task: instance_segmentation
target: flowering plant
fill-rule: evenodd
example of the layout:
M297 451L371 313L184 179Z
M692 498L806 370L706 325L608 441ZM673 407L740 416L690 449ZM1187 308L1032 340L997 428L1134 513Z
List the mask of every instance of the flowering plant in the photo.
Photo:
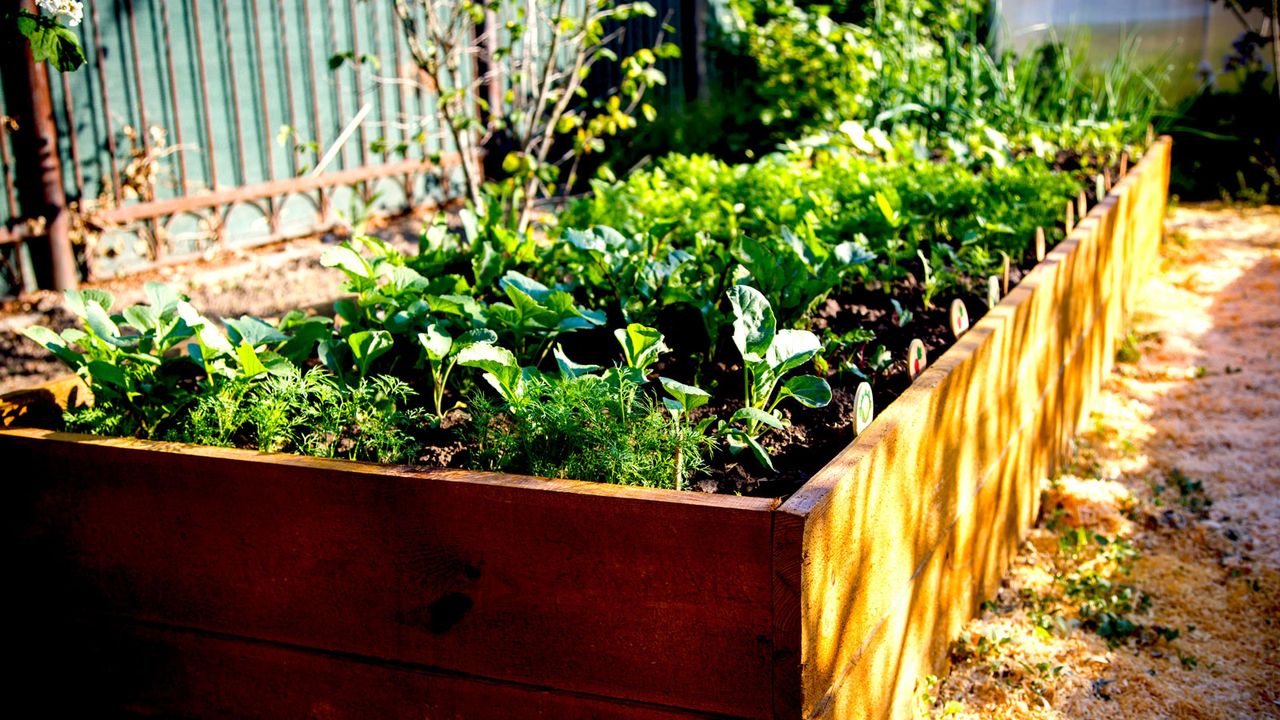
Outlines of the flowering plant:
M85 63L85 56L77 35L70 29L79 25L83 19L83 2L79 0L37 0L38 14L18 9L16 16L18 29L31 43L33 57L36 62L50 61L57 70L64 72L73 71Z

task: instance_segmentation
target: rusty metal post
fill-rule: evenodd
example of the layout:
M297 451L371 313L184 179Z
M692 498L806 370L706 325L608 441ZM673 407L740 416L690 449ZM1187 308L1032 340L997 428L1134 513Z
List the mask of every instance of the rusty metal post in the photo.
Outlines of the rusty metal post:
M48 72L43 63L35 63L28 43L21 39L18 44L20 51L9 56L17 62L5 63L5 86L7 99L11 99L10 110L18 125L13 134L13 141L19 205L25 218L45 217L47 248L41 248L33 242L30 247L35 257L40 284L60 290L77 288L79 279L69 234L70 226L57 143L57 127L53 108ZM34 0L23 0L22 7L30 12L36 12Z

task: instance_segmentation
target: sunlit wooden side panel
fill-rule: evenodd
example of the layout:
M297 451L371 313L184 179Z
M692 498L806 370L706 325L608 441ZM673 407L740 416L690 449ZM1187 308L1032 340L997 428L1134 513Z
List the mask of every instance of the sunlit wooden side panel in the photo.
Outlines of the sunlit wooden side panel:
M882 718L906 713L920 676L938 667L950 639L984 596L989 596L1038 509L1040 480L1051 472L1109 368L1116 340L1121 336L1132 291L1153 265L1164 211L1169 145L1162 139L1124 181L1015 290L941 358L853 444L780 508L775 525L775 607L800 606L795 614L775 611L775 714L780 717L827 718Z

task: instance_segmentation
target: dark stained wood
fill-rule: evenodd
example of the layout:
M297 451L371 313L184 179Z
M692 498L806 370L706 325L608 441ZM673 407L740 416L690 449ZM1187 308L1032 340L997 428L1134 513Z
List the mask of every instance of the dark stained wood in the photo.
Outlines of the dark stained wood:
M18 553L40 560L10 582L74 599L74 610L408 663L547 688L747 717L767 717L771 684L770 499L716 497L454 471L419 471L344 462L23 430L0 431L0 455L12 464L3 498Z
M224 636L202 634L159 627L114 623L89 625L69 623L61 629L58 653L49 653L18 671L26 682L14 686L6 698L7 708L33 708L33 717L129 717L236 718L240 720L422 720L586 720L590 719L657 720L727 717L455 675L412 666L323 653ZM69 689L65 683L68 665L90 680Z

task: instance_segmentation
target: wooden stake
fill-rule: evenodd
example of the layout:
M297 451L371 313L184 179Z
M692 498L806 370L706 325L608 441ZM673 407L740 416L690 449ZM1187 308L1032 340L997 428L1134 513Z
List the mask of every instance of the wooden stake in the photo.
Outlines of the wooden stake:
M1128 173L1129 155L1127 151L1121 153L1119 173L1121 178L1125 177Z
M1113 180L1110 168L1109 167L1104 169L1104 175L1103 175L1107 192L1109 193L1113 187Z
M1037 227L1035 238L1035 250L1037 262L1041 262L1044 260L1046 253L1046 237L1043 227Z
M1088 207L1087 200L1084 190L1080 190L1077 200L1078 207L1077 211L1080 221L1084 220L1087 214Z
M1009 291L1010 277L1010 265L1011 267L1010 257L1006 254L1002 252L1003 260L1003 295L1007 295Z
M1074 228L1075 222L1074 216L1075 206L1071 200L1066 203L1065 226L1066 233L1070 234Z

